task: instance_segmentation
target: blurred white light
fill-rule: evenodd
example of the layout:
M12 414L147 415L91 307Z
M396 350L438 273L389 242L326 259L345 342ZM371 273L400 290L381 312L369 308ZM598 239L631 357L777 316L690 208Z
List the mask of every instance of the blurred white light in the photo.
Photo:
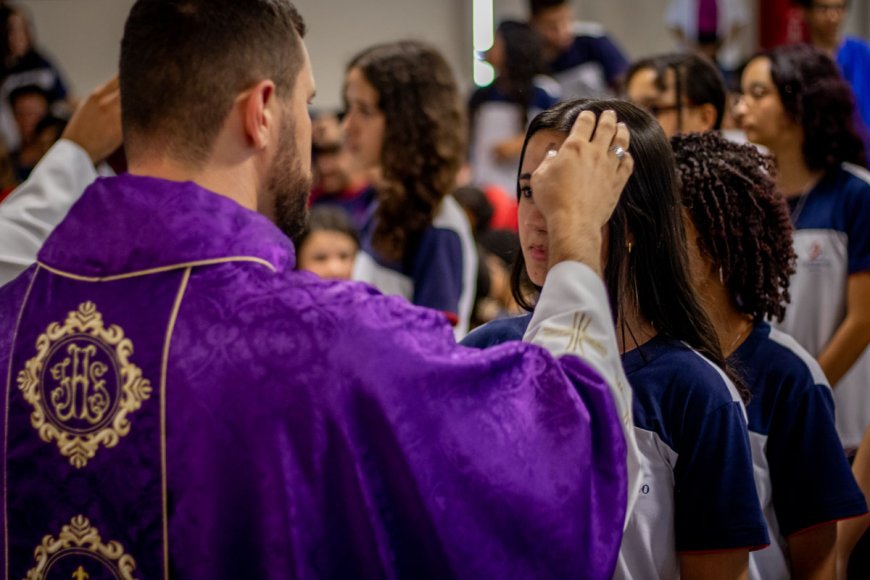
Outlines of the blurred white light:
M477 86L481 87L490 85L494 80L495 76L495 72L492 66L488 63L484 61L474 60L474 81Z
M494 40L494 29L493 0L474 0L473 5L473 42L475 51L483 52L491 48Z
M494 40L494 27L493 0L473 0L473 35L474 57L473 68L474 81L477 86L486 86L492 83L495 75L493 67L488 63L481 60L481 55L492 47Z

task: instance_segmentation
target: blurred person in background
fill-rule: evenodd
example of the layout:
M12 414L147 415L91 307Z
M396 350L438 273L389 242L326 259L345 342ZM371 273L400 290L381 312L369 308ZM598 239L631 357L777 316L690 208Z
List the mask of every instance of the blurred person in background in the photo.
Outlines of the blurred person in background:
M560 87L552 79L542 76L545 66L542 53L542 44L538 33L525 23L506 20L497 27L493 46L485 54L485 59L494 67L496 76L493 84L474 90L469 103L470 154L473 183L481 186L496 185L513 200L519 156L529 120L539 112L547 109L558 101Z
M749 23L749 11L745 0L670 0L665 17L667 28L674 35L680 48L687 52L697 52L705 56L730 77L742 60L741 37Z
M623 74L628 66L628 61L616 44L607 36L603 27L597 23L583 22L574 23L574 15L569 0L529 0L530 24L542 37L544 44L544 55L547 71L561 86L561 98L565 100L580 97L599 97L615 94Z
M681 133L700 132L721 129L726 112L726 88L722 75L709 59L696 54L665 54L642 59L632 64L626 76L625 95L628 100L650 112L657 120L668 137Z
M0 11L0 27L5 28L5 37L4 58L0 72L0 133L10 151L20 147L21 136L15 124L8 99L13 91L21 86L36 85L44 91L51 112L56 115L68 115L73 104L67 89L63 76L57 66L35 46L32 26L26 13L22 7L1 6Z
M313 186L310 198L310 206L336 206L345 211L358 233L363 227L371 201L370 196L364 195L369 187L369 181L364 171L354 170L352 158L343 143L340 118L332 113L320 113L314 117L312 124L312 154Z
M855 95L857 111L863 124L862 135L865 141L865 148L870 148L870 45L865 39L843 36L842 31L843 24L850 5L849 0L793 0L800 8L810 44L825 52L836 61L843 75L850 85Z
M352 276L354 260L359 247L358 235L347 213L341 207L325 205L315 207L310 210L307 224L302 234L296 242L297 258L297 269L310 271L324 279L350 280Z
M795 338L818 361L835 392L837 428L845 448L854 451L870 421L870 304L870 174L863 166L866 151L854 125L854 99L831 57L807 44L781 46L751 59L741 76L742 96L734 112L750 141L767 148L775 161L777 184L788 201L795 230L794 241L798 269L790 281L791 302L780 328Z
M346 111L343 121L345 144L358 167L381 176L365 194L372 201L361 234L361 247L354 269L354 279L370 283L386 294L403 296L414 304L442 311L453 324L458 337L464 336L468 329L473 303L477 270L477 255L467 217L452 195L465 154L466 120L453 74L442 55L427 45L412 40L372 46L354 57L347 68L344 92Z

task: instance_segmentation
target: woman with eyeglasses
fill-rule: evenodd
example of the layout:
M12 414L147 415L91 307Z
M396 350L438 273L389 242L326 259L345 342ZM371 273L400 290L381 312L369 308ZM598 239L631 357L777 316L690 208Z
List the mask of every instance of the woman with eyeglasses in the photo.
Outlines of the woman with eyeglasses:
M741 78L742 96L734 112L749 140L770 150L775 163L777 184L788 202L795 231L794 246L797 257L797 270L790 282L791 304L780 327L817 358L834 391L838 429L844 448L856 449L870 420L870 291L870 173L862 166L865 158L863 142L856 131L852 93L829 56L807 45L790 45L758 55L747 63Z

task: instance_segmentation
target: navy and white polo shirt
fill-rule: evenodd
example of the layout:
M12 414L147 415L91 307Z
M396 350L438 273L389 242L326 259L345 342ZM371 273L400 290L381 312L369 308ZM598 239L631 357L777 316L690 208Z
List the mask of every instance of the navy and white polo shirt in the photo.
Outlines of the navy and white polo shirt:
M753 468L744 407L735 388L719 369L684 343L659 335L640 347L624 355L623 364L634 395L633 405L635 432L642 457L642 482L641 492L625 533L615 578L679 578L678 552L707 552L758 548L769 544L766 528L753 477Z
M629 62L620 50L606 35L602 26L596 23L578 23L573 27L576 36L570 47L549 63L550 68L549 73L561 86L561 98L565 100L582 97L588 98L605 97L614 94L611 88L616 85L620 77L628 68Z
M512 199L516 195L519 158L506 160L497 159L492 150L499 144L526 132L526 127L522 123L522 107L509 99L495 84L477 89L473 94L469 103L471 127L470 158L473 182L478 186L496 185L509 194ZM559 87L557 83L547 77L536 77L531 101L526 115L528 123L540 112L558 103Z
M753 466L745 412L738 393L726 376L709 361L681 342L662 336L657 337L623 356L623 365L633 393L634 431L641 454L641 490L624 535L615 578L679 578L678 552L700 552L761 548L769 543L753 475ZM482 348L523 337L532 315L518 317L493 321L472 332L461 344Z
M770 547L752 553L750 557L750 577L760 579L791 578L786 537L820 524L860 515L867 511L865 500L856 483L837 434L834 422L834 405L831 390L819 365L793 338L765 323L758 323L742 345L732 354L730 361L742 375L752 393L752 399L747 408L756 484L771 538Z
M431 226L423 232L417 245L403 264L383 260L372 247L372 237L375 227L376 202L371 205L369 216L360 234L361 246L354 265L353 279L369 283L378 288L384 294L403 296L414 304L442 311L452 321L457 338L461 338L467 333L474 297L478 263L478 259L468 220L464 212L452 196L446 196L442 201Z
M844 164L828 173L806 196L790 200L795 224L794 246L797 256L797 270L790 282L791 304L779 328L796 339L812 356L818 357L844 319L847 306L847 280L850 275L870 271L870 172L850 164ZM834 390L837 428L844 447L857 447L870 420L870 349L866 349Z

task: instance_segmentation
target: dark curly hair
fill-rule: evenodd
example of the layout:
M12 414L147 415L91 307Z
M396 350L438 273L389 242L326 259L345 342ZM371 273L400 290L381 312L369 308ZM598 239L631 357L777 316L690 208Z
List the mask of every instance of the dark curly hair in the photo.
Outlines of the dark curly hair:
M387 259L401 261L409 256L423 231L431 225L436 211L444 197L454 188L456 177L465 155L466 122L463 107L451 69L441 54L435 49L417 41L401 41L370 47L352 59L347 70L358 69L378 93L378 108L385 116L385 129L381 159L382 178L376 186L379 202L373 239L374 248Z
M794 273L796 257L792 245L793 230L787 205L774 180L772 160L762 154L753 146L734 143L713 132L677 135L671 139L682 188L682 199L698 232L698 243L702 253L721 269L723 280L737 309L759 320L766 318L782 321L789 299L788 289L790 276Z
M854 96L848 84L841 75L835 62L825 53L807 44L794 44L775 48L756 57L769 59L771 76L787 115L802 127L804 135L803 152L804 161L810 170L826 170L845 162L866 166L864 143L856 129L856 117Z
M649 113L626 101L580 99L562 103L536 116L528 129L521 159L532 136L543 129L568 134L582 110L591 110L597 115L608 109L615 111L619 120L627 125L631 135L631 152L635 162L634 171L627 183L608 225L607 257L604 276L613 313L619 318L627 300L663 335L683 341L724 370L746 400L750 394L737 374L731 370L721 349L716 333L691 284L686 249L686 235L673 154L667 138L657 121ZM541 289L534 285L528 277L523 256L519 251L511 276L512 293L520 306L531 311ZM629 239L633 239L632 249L627 248Z
M712 103L716 111L716 117L713 129L720 130L724 118L727 96L726 84L722 74L712 61L700 55L688 53L668 53L642 59L632 64L625 77L624 86L627 88L632 79L638 72L648 69L656 73L655 85L658 90L663 92L667 90L666 73L670 69L674 74L674 92L677 105L682 106L684 95L690 104L698 106ZM682 113L678 117L678 129L682 131Z

